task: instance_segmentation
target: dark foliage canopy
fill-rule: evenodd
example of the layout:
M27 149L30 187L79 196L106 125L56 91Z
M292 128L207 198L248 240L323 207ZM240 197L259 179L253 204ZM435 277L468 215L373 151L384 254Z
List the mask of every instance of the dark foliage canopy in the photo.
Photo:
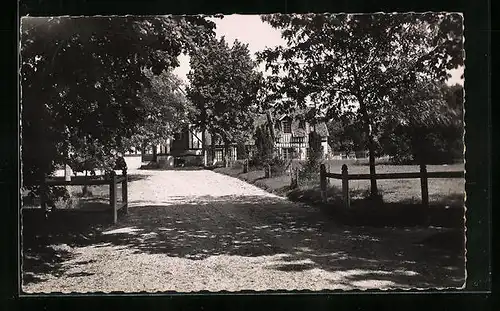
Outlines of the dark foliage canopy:
M444 105L442 100L428 100L436 82L444 83L450 76L449 70L463 65L464 58L463 43L463 15L452 13L431 13L381 14L275 14L261 16L262 20L279 30L287 43L286 47L269 48L259 53L258 59L266 64L266 68L271 70L273 75L267 79L276 107L286 113L313 106L316 118L336 119L346 111L354 112L363 125L363 130L367 137L370 156L371 192L376 195L375 165L376 139L387 114L404 113L406 118L413 118L416 123L435 124L426 117L434 118ZM426 111L418 118L419 114L406 114L414 111ZM450 115L443 115L440 122ZM422 102L419 96L426 97Z
M248 46L236 40L230 47L223 36L220 40L213 40L197 50L191 57L191 70L188 76L190 83L187 93L195 108L191 120L197 127L208 129L219 136L225 141L240 141L247 139L248 129L253 126L253 112L256 102L260 79L260 74L255 71L256 63L251 59Z
M21 20L22 154L24 184L36 184L44 176L54 170L55 165L67 163L69 152L81 152L90 153L99 169L111 169L114 161L114 152L124 148L124 138L132 137L147 116L148 109L141 97L145 89L151 88L151 80L145 69L156 75L178 65L177 57L182 53L190 53L198 46L202 45L214 36L214 24L202 17L167 16L155 17L127 16L123 17L68 17L54 18L26 17Z

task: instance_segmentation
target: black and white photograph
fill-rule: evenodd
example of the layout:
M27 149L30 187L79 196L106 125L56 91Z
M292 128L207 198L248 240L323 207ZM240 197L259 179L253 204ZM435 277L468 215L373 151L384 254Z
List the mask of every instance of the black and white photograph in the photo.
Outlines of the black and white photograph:
M20 211L20 264L21 292L25 294L162 293L305 291L432 290L463 289L466 283L466 226L464 86L465 50L464 15L456 12L382 13L351 13L77 16L21 17L19 41L21 202Z

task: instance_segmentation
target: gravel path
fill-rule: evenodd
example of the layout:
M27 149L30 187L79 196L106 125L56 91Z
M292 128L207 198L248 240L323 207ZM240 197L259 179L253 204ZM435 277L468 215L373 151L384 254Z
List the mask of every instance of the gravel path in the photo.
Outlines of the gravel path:
M464 279L463 259L440 250L434 250L416 243L439 229L375 229L342 227L331 222L315 209L293 203L237 179L209 171L138 171L129 173L139 175L140 179L131 182L129 188L130 213L121 217L117 225L107 227L79 242L49 245L59 260L48 269L25 269L23 291L29 293L52 292L167 292L267 290L382 289L400 288L461 287ZM26 251L24 256L37 256Z

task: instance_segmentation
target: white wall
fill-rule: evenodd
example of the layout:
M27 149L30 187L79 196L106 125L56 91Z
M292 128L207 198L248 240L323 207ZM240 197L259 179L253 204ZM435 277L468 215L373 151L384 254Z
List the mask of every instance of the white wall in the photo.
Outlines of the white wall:
M323 141L321 144L323 148L323 154L325 157L328 153L328 143L327 141Z
M139 169L142 165L142 155L140 154L136 155L125 155L124 158L127 165L127 169L129 170L134 169Z
M165 168L169 168L174 167L174 157L172 156L163 155L159 155L157 159L160 166L160 167Z
M126 155L140 155L142 153L140 149L141 148L137 149L134 147L130 147L131 151L127 151L123 154Z
M298 148L299 154L299 159L301 160L305 160L306 158L307 152L307 148L305 147L300 147L302 148Z

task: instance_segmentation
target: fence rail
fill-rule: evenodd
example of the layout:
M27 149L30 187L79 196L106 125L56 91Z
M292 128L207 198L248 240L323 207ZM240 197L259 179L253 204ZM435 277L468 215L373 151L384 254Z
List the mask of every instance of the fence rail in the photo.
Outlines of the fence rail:
M128 176L126 171L123 171L122 175L118 176L113 172L110 176L106 177L98 176L100 177L88 176L75 176L68 180L67 177L52 177L45 179L41 186L40 201L42 209L45 212L47 208L47 187L52 186L72 186L79 185L83 186L100 185L109 185L110 196L109 200L110 208L112 215L113 223L117 223L118 210L123 209L126 214L128 211ZM122 200L121 204L118 204L117 199L117 186L120 182L122 186Z
M375 179L420 179L421 183L422 205L429 206L428 181L429 178L464 178L466 174L462 171L451 171L427 172L427 168L426 165L420 165L420 172L387 173L375 174ZM347 164L342 165L341 174L327 172L325 164L321 164L320 169L320 184L321 194L323 202L327 202L327 178L342 179L342 196L345 207L350 208L349 184L349 180L370 180L371 178L370 174L349 174Z
M107 185L110 183L110 179L107 179L100 176L99 177L87 176L74 176L69 180L65 180L65 177L50 177L46 179L45 184L48 186L64 186L83 185L81 186L88 185ZM116 176L116 182L119 183L124 181L127 176Z
M405 172L403 173L380 173L375 175L377 180L382 179L406 179L421 178L422 172ZM427 178L464 178L464 172L456 171L442 171L440 172L427 172ZM349 174L348 177L349 180L367 180L371 179L370 174ZM325 176L328 178L342 179L342 174L331 173L327 172Z

